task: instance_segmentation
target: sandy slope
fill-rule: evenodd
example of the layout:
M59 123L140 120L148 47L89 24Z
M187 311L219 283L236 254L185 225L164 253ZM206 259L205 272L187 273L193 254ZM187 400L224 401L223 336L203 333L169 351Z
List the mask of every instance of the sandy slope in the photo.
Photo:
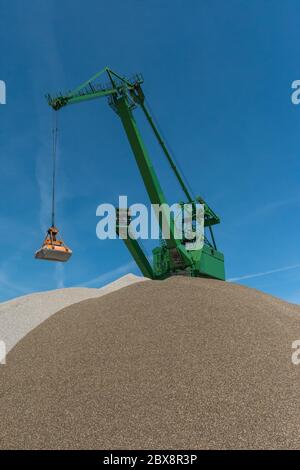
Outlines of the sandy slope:
M300 338L300 307L282 301L252 289L218 281L179 277L160 282L150 281L133 285L99 298L90 299L63 309L28 334L9 354L7 365L0 368L0 448L124 448L167 449L212 448L300 448L300 366L294 366L291 361L291 342Z
M7 302L0 303L0 340L5 342L7 352L11 350L14 345L30 331L58 311L74 303L87 299L101 296L131 284L146 279L132 274L128 274L100 289L92 288L68 288L36 293L16 298Z

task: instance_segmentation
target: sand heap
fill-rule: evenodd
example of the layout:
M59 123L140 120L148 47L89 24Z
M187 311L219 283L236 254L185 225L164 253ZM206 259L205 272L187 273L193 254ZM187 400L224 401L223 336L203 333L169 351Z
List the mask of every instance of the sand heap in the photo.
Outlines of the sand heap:
M147 278L141 277L130 273L101 288L89 288L83 287L67 288L35 293L19 297L9 301L0 303L0 341L4 341L6 345L6 352L10 351L25 335L55 313L64 308L77 302L91 298L102 296L126 286L130 285L136 282L147 280Z
M212 280L179 277L160 282L151 281L135 284L105 296L84 301L61 310L32 331L9 353L6 366L0 366L0 448L42 449L111 448L125 449L276 448L300 448L300 366L291 364L292 341L300 338L300 307L281 301L257 291L240 286Z

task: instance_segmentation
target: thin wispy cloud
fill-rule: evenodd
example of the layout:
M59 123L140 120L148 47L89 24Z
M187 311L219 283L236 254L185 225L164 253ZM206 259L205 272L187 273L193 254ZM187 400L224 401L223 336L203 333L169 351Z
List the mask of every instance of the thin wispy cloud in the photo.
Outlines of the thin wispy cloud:
M26 11L24 19L22 15L22 23L26 29L28 44L34 43L37 36L43 38L43 48L48 51L38 59L43 61L35 68L31 78L33 89L41 90L39 94L33 92L32 99L33 109L35 110L37 118L36 127L36 133L39 143L36 152L36 161L35 176L39 192L40 204L40 210L39 217L40 227L43 232L47 230L50 224L51 210L52 170L51 164L52 148L51 111L43 95L48 91L39 89L41 82L38 70L47 71L47 83L55 85L57 77L64 78L64 67L60 55L60 51L55 32L55 21L56 15L55 6L50 2L45 2L40 6L48 20L41 25L36 24L33 32L29 20L27 22ZM61 188L57 195L58 200L61 196ZM20 14L24 15L23 9Z
M294 265L293 265L282 267L267 271L250 274L243 275L238 277L231 278L226 281L230 282L234 282L249 279L260 277L273 274L276 273L287 271L294 269L300 268L300 264L296 264Z
M83 287L101 287L104 283L115 280L118 276L124 275L126 274L136 266L134 261L130 261L130 262L120 266L110 271L92 279L83 283L78 286Z
M64 282L64 265L60 263L56 263L55 267L54 276L56 284L56 286L59 290L59 288L63 288L65 287Z
M17 284L9 279L7 275L4 271L0 271L0 286L13 292L13 294L17 294L22 295L20 294L25 294L28 292L26 288L22 287L19 283Z
M43 159L48 152L49 155L49 149L46 149L44 145L39 151L36 161L36 179L38 186L39 190L40 202L40 210L39 217L40 225L42 232L45 232L49 225L51 210L50 198L51 190L50 184L49 171L50 167L47 166L43 160Z
M253 207L251 206L244 208L244 213L234 221L231 225L233 227L238 227L249 224L253 224L267 217L274 216L278 211L282 210L287 207L299 204L300 202L300 198L299 194L289 198L276 200L277 201L271 201L257 207Z
M19 296L28 293L30 289L25 286L15 282L11 279L11 275L9 274L11 266L18 266L22 259L24 247L22 243L19 248L15 251L14 251L12 255L5 259L5 261L1 264L0 269L0 287L5 290L10 291L11 294Z
M287 206L295 204L300 202L300 200L299 196L295 197L292 197L275 201L272 201L256 208L250 215L250 217L256 218L257 217L261 217L272 214L277 211Z

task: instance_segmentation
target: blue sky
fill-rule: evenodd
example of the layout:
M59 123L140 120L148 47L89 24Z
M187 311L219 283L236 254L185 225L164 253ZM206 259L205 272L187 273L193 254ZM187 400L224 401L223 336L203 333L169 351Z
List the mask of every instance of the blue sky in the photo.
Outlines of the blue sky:
M51 144L51 112L44 98L45 93L70 90L107 65L123 74L143 73L145 79L144 90L161 128L195 193L201 194L221 217L222 223L215 230L218 247L225 253L227 277L293 302L300 302L300 217L299 157L300 151L300 107L291 104L291 82L300 78L299 2L290 0L156 0L90 1L86 4L77 0L0 0L0 78L7 84L7 104L0 106L0 127L1 183L0 216L2 232L2 248L0 256L0 301L35 291L79 285L98 287L128 272L139 273L121 240L100 241L96 237L96 207L103 202L117 203L118 194L127 194L130 202L147 202L146 194L120 123L104 99L70 107L59 112L59 144L57 224L74 253L69 263L62 265L35 261L32 256L41 243L50 220ZM181 195L164 160L150 140L150 134L141 123L157 171L170 202L175 202Z

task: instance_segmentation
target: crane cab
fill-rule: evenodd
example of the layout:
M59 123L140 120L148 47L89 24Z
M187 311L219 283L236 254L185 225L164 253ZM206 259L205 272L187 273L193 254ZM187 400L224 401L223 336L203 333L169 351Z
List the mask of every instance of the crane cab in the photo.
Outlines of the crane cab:
M66 246L62 240L57 238L58 234L58 229L53 226L48 229L47 234L40 249L36 251L35 256L36 259L52 261L64 262L68 261L72 254L72 250Z

